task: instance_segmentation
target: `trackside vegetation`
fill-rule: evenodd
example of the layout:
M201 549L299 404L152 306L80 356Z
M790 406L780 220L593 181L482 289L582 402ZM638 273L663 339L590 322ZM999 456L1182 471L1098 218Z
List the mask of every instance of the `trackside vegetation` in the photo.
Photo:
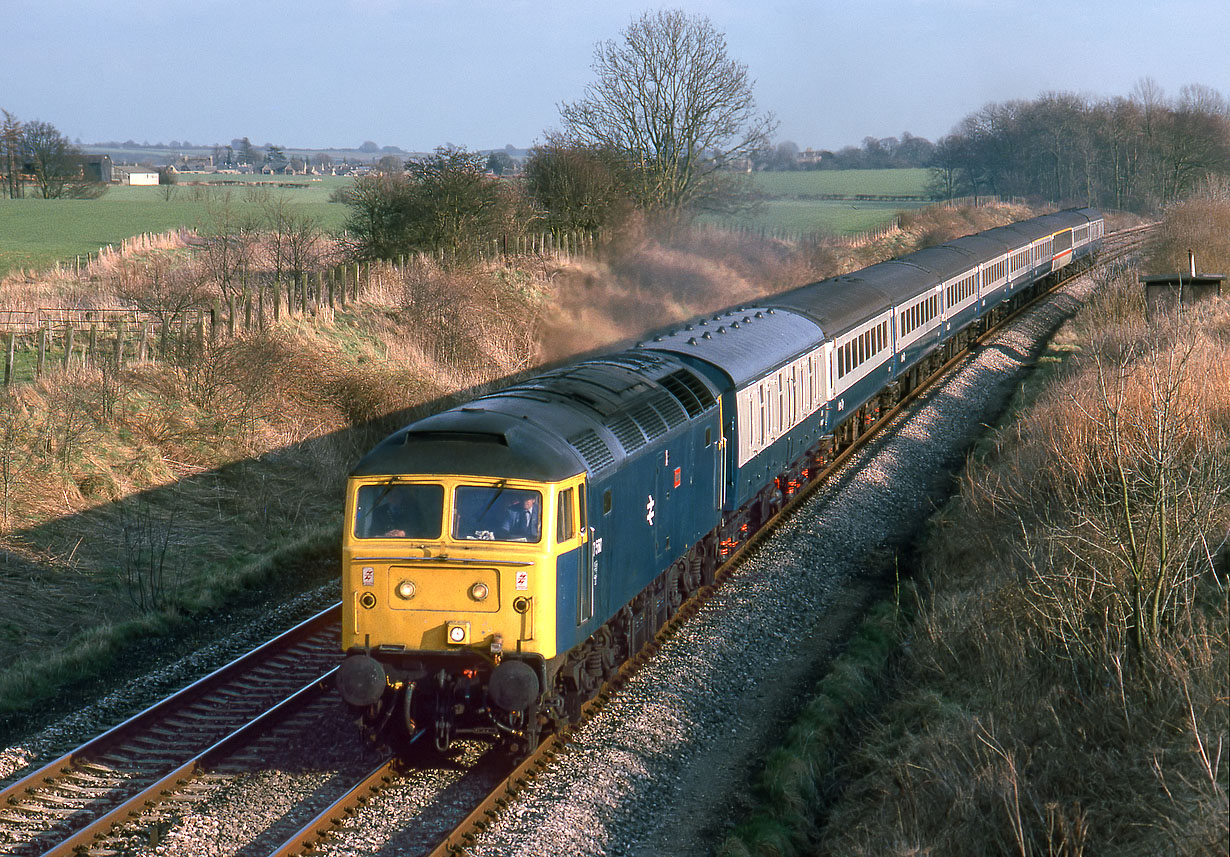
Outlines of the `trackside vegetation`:
M1146 319L1139 275L1185 269L1185 247L1198 246L1210 271L1230 260L1230 197L1211 187L1203 196L1169 208L1158 240L1142 266L1104 274L1094 298L1058 335L1039 374L1024 388L1005 422L972 456L953 500L933 518L919 550L915 614L891 658L874 660L880 644L855 641L846 657L888 664L838 720L846 726L873 697L856 739L813 714L831 696L826 679L780 751L767 758L760 788L764 808L732 831L721 850L722 855L944 855L1224 854L1230 841L1226 752L1230 729L1230 385L1230 299L1224 296L1174 316Z

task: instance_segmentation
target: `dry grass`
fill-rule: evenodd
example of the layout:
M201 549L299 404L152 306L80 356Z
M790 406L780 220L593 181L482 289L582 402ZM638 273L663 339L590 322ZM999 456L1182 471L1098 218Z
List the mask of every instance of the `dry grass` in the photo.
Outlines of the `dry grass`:
M1230 837L1226 751L1230 738L1230 622L1227 536L1230 524L1230 300L1208 304L1176 325L1145 326L1135 271L1113 280L1063 335L1079 347L1052 385L965 475L961 495L937 520L926 558L924 604L905 664L902 693L844 771L853 781L829 818L817 849L841 855L1224 854Z
M1171 206L1163 220L1158 238L1152 244L1145 268L1146 274L1166 274L1189 271L1189 251L1195 254L1197 273L1218 273L1230 276L1230 242L1226 234L1226 225L1230 220L1230 195L1210 191L1207 195Z
M822 242L796 246L752 235L705 228L660 235L644 228L631 228L609 252L596 259L583 259L566 268L544 272L543 278L551 296L541 319L541 357L548 362L600 348L633 341L653 331L723 307L748 302L812 281L848 272L946 240L1032 216L1036 213L1013 205L959 209L923 209L910 213L907 228L856 248Z

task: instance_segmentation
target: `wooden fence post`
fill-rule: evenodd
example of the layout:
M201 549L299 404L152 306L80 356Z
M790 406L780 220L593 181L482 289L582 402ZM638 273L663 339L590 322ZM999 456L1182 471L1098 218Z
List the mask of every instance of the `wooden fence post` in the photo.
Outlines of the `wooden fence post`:
M124 347L125 325L122 321L116 323L116 338L114 354L115 360L115 365L117 369L124 369Z
M227 332L229 338L234 338L236 331L236 302L235 295L232 293L227 296L228 313L227 314Z
M91 322L90 327L88 348L87 363L93 365L96 359L97 339L97 322Z
M65 350L63 362L63 367L66 371L70 365L71 356L74 349L74 328L70 325L66 327L65 336Z
M40 330L38 336L38 349L35 378L41 377L45 370L46 354L50 329L51 328L47 327Z
M16 332L9 332L7 335L5 367L4 382L6 386L11 385L13 376L15 360L16 336Z
M151 323L148 319L142 323L138 349L138 363L145 363L149 357L149 344Z

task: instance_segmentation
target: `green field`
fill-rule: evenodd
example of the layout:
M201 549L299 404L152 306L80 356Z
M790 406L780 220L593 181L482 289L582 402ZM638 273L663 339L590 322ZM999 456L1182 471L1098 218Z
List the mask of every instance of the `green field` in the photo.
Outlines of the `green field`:
M325 230L340 230L347 214L346 206L327 202L331 192L351 179L327 176L317 181L296 177L278 178L183 174L167 200L163 187L112 186L99 200L0 199L0 275L17 268L40 269L98 252L99 248L145 232L158 233L182 227L196 227L209 221L212 213L228 197L232 206L259 215L262 197L277 193L317 219ZM819 199L819 195L920 195L926 192L927 169L765 172L750 174L749 181L767 197L758 214L732 222L720 220L715 222L785 234L833 233L848 234L868 230L888 222L901 209L921 205L915 202L844 201ZM254 188L237 182L256 180L269 187ZM206 187L188 183L194 181L211 182ZM295 187L278 187L279 182L294 183Z
M897 169L893 170L846 170L771 172L751 173L748 178L754 188L766 197L757 213L731 222L728 218L713 218L711 222L765 231L771 234L800 235L819 233L845 235L867 231L889 222L903 209L919 207L927 203L915 201L836 200L819 198L826 195L925 196L929 171L925 169Z
M882 169L878 170L823 170L751 173L750 177L758 190L774 197L801 197L836 194L853 196L858 194L877 195L926 195L926 187L930 171L926 169Z
M216 181L224 177L183 175L168 200L162 187L112 186L102 198L91 200L0 199L0 275L17 268L43 269L61 261L70 262L79 256L97 253L100 248L146 232L159 233L182 227L196 227L211 220L211 211L225 204L259 215L262 198L276 193L319 220L326 230L340 230L347 212L344 205L327 202L331 192L351 179L325 176L321 181L296 180L297 188L279 188L276 183L293 181L286 177L263 182L261 187L210 184L203 187L186 183L195 180ZM242 177L251 182L259 177ZM237 182L241 177L225 177Z

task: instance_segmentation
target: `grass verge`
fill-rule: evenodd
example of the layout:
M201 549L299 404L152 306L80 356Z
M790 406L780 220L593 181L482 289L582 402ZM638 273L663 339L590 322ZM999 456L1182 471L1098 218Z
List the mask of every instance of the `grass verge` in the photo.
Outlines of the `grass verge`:
M0 673L0 741L26 727L30 720L73 710L95 687L101 692L115 683L134 678L190 650L232 626L240 627L254 609L258 610L287 596L335 580L341 535L335 527L318 527L298 535L275 552L218 574L207 573L171 607L119 622L91 626L74 635L66 645L43 653L37 659L21 658Z
M893 597L871 607L842 654L835 659L830 670L817 684L782 741L768 756L755 789L759 804L748 820L736 828L718 849L719 857L751 857L758 854L785 857L812 853L809 848L832 789L837 762L864 721L883 697L891 660L908 634L912 613L913 585L907 581L899 586Z

